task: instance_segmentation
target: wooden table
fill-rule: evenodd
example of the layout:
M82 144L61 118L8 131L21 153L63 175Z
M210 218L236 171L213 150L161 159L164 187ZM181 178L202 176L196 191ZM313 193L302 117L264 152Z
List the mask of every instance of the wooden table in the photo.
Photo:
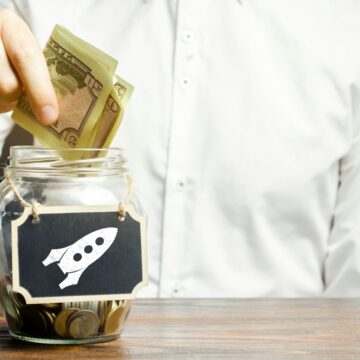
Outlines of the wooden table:
M360 359L360 299L248 299L148 300L138 299L135 304L121 339L106 343L82 346L49 346L23 343L11 339L6 330L4 318L0 318L0 360L47 359L78 359L95 360L118 359L273 359L334 359L338 360L349 359Z

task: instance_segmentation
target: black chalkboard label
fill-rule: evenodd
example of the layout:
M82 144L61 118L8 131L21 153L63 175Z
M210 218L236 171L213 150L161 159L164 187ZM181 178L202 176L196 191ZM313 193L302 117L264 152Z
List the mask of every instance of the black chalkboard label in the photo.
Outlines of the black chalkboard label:
M139 289L147 284L146 224L145 219L138 215L132 206L126 206L126 218L120 222L118 211L118 205L112 206L73 206L55 207L41 206L38 211L40 218L40 222L34 222L31 213L31 208L25 208L23 215L11 223L12 239L13 289L23 295L27 303L31 304L49 302L114 300L119 299L133 299Z

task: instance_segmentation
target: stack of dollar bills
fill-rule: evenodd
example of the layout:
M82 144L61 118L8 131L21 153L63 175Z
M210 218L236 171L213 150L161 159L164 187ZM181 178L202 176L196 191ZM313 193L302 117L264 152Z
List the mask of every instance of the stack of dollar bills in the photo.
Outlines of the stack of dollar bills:
M13 120L36 137L43 146L53 148L105 148L109 147L121 123L125 109L133 90L133 86L114 73L118 64L115 59L74 35L61 25L56 25L46 46L44 52L51 79L58 99L60 116L54 125L48 126L43 125L36 119L26 96L26 91L22 94L12 115Z

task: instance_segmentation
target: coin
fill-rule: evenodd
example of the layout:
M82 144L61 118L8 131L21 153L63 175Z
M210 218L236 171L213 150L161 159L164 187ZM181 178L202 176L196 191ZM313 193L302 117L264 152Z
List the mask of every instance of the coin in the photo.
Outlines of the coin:
M49 327L49 321L46 316L37 306L33 305L26 305L19 309L20 315L23 322L23 326L24 330L30 333L41 335L46 335L48 331Z
M70 335L74 338L86 338L91 336L95 334L98 330L100 323L100 321L96 313L90 310L80 310L73 314L72 314L68 321L68 330Z
M104 330L105 334L111 334L116 332L119 328L121 323L121 319L124 309L122 306L116 306L112 308L107 316Z
M8 298L9 299L4 299L4 305L5 315L8 326L10 330L19 330L22 328L23 324L19 311L19 309L13 304L12 299Z
M15 292L13 292L13 298L14 302L18 308L22 307L22 306L26 305L26 301L23 295L19 293Z
M0 297L1 296L9 329L14 330L18 330L23 326L19 311L19 307L17 305L14 301L14 293L12 292L12 288L10 284L9 284L5 286L7 287L2 288Z
M9 329L13 331L19 331L23 325L21 320L20 316L19 316L15 318L10 315L10 314L5 311L5 316L7 323Z
M102 332L103 330L104 325L105 321L105 316L107 307L106 306L106 302L104 301L100 301L98 305L98 309L97 313L100 321L100 330L98 331Z
M54 311L60 308L60 304L56 303L45 303L40 305L43 307Z
M123 328L127 320L130 313L130 311L132 307L133 301L129 300L127 300L123 306L124 306L124 312L122 321L121 328Z
M20 330L20 329L23 325L19 310L22 305L14 300L15 298L15 294L12 290L12 286L9 282L4 290L4 306L6 318L7 324L8 322L9 329L14 330ZM25 298L23 303L24 305L25 303Z
M98 317L99 315L100 323L99 332L103 334L104 333L105 323L107 317L113 307L114 303L114 301L102 301L98 303L98 307L97 311Z
M62 310L61 310L59 314L56 317L54 323L54 329L57 334L62 337L68 337L69 335L68 330L68 326L67 322L70 316L74 314L76 312L78 312L78 309L72 308L66 308Z
M53 326L56 316L54 312L42 309L39 311L41 311L45 318L47 323L47 335L49 336L53 334L54 330L54 324Z

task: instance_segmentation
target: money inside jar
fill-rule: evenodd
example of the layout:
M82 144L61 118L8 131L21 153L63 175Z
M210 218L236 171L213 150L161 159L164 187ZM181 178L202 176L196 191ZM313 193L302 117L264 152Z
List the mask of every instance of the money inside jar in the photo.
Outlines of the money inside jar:
M85 339L105 335L119 334L123 329L132 306L133 300L110 301L84 302L50 303L45 304L27 305L21 294L12 291L11 285L8 283L6 287L0 286L2 300L6 309L6 314L7 320L10 330L20 332L32 333L42 337L55 337L67 339L71 338L76 339Z

